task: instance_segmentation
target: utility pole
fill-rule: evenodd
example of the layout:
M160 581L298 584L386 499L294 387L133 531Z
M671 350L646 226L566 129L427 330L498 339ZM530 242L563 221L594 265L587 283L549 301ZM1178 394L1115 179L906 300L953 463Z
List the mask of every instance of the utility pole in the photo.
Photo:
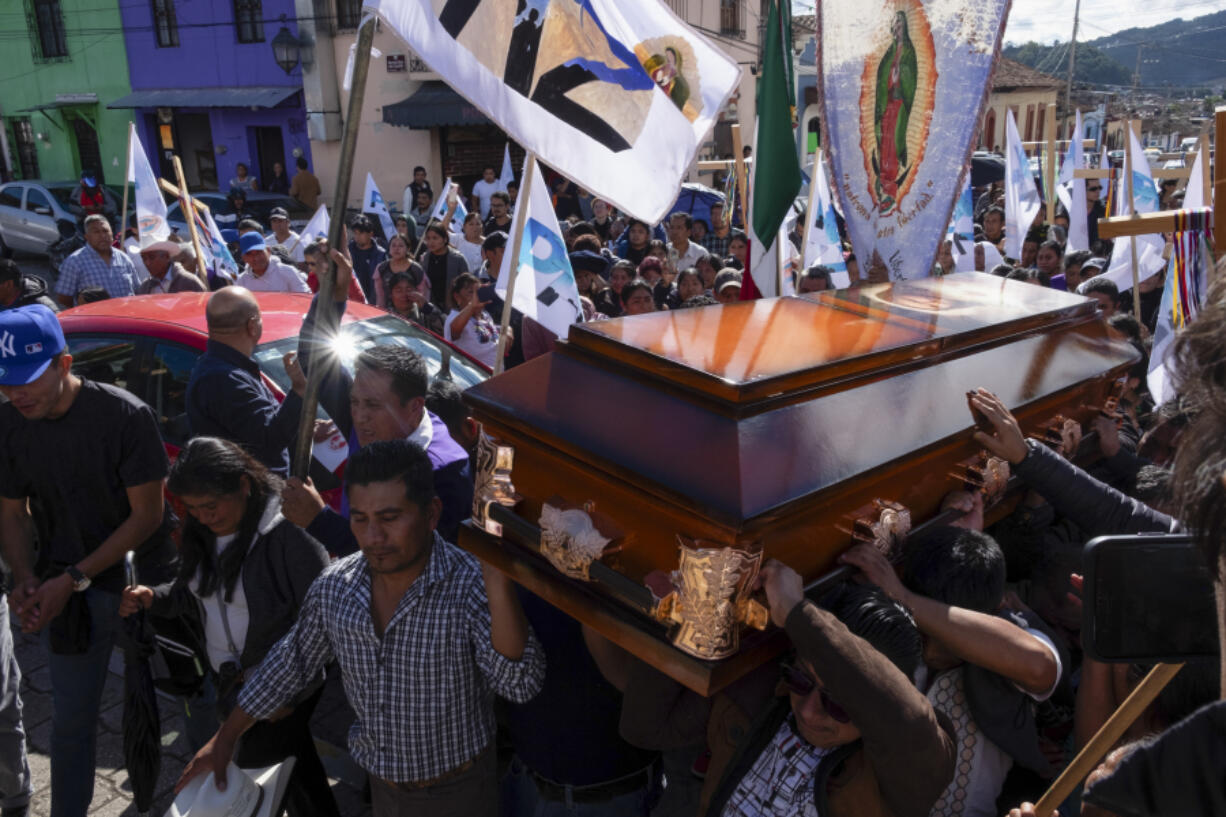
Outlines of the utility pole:
M1133 78L1133 83L1132 92L1135 99L1136 94L1137 94L1141 76L1140 74L1144 44L1138 44L1135 70Z
M1065 115L1066 119L1072 112L1074 108L1071 96L1073 87L1079 18L1080 0L1076 0L1075 7L1074 22L1072 36L1069 48L1069 62L1067 78ZM1080 138L1079 134L1069 138Z

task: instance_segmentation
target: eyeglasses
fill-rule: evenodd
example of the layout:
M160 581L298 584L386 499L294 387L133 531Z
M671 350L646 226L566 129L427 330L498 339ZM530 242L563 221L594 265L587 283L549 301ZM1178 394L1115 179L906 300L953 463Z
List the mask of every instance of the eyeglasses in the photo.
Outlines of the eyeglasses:
M1092 187L1087 187L1087 191L1090 192L1097 192L1102 190L1102 186L1094 186Z
M830 698L824 687L818 687L816 680L799 668L789 663L782 663L781 667L783 675L783 680L789 691L802 698L812 694L815 690L819 692L821 703L827 714L838 723L847 724L851 722L851 717L842 707Z

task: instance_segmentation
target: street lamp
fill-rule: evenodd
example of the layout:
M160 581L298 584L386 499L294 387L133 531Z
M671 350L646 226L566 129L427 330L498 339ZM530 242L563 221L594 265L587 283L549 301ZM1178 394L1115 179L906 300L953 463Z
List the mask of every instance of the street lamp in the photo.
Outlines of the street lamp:
M304 43L292 34L286 26L283 24L276 36L272 39L271 44L276 62L287 74L291 73L300 62ZM285 16L281 15L281 21L285 23Z

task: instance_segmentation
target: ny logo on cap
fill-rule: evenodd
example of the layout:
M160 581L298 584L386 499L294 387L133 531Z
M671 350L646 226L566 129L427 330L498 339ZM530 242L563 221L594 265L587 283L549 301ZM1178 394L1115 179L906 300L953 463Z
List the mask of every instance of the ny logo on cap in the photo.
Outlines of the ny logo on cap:
M8 358L16 356L14 344L15 337L12 333L6 330L0 338L0 357Z

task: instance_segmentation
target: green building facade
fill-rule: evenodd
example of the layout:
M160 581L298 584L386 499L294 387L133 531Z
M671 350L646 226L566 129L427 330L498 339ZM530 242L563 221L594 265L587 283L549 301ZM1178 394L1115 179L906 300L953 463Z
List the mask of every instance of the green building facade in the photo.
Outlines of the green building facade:
M0 55L0 118L3 124L0 171L5 178L39 178L50 181L75 180L85 168L95 170L107 184L122 185L130 110L107 110L106 103L131 92L122 24L117 0L4 0L0 5Z

